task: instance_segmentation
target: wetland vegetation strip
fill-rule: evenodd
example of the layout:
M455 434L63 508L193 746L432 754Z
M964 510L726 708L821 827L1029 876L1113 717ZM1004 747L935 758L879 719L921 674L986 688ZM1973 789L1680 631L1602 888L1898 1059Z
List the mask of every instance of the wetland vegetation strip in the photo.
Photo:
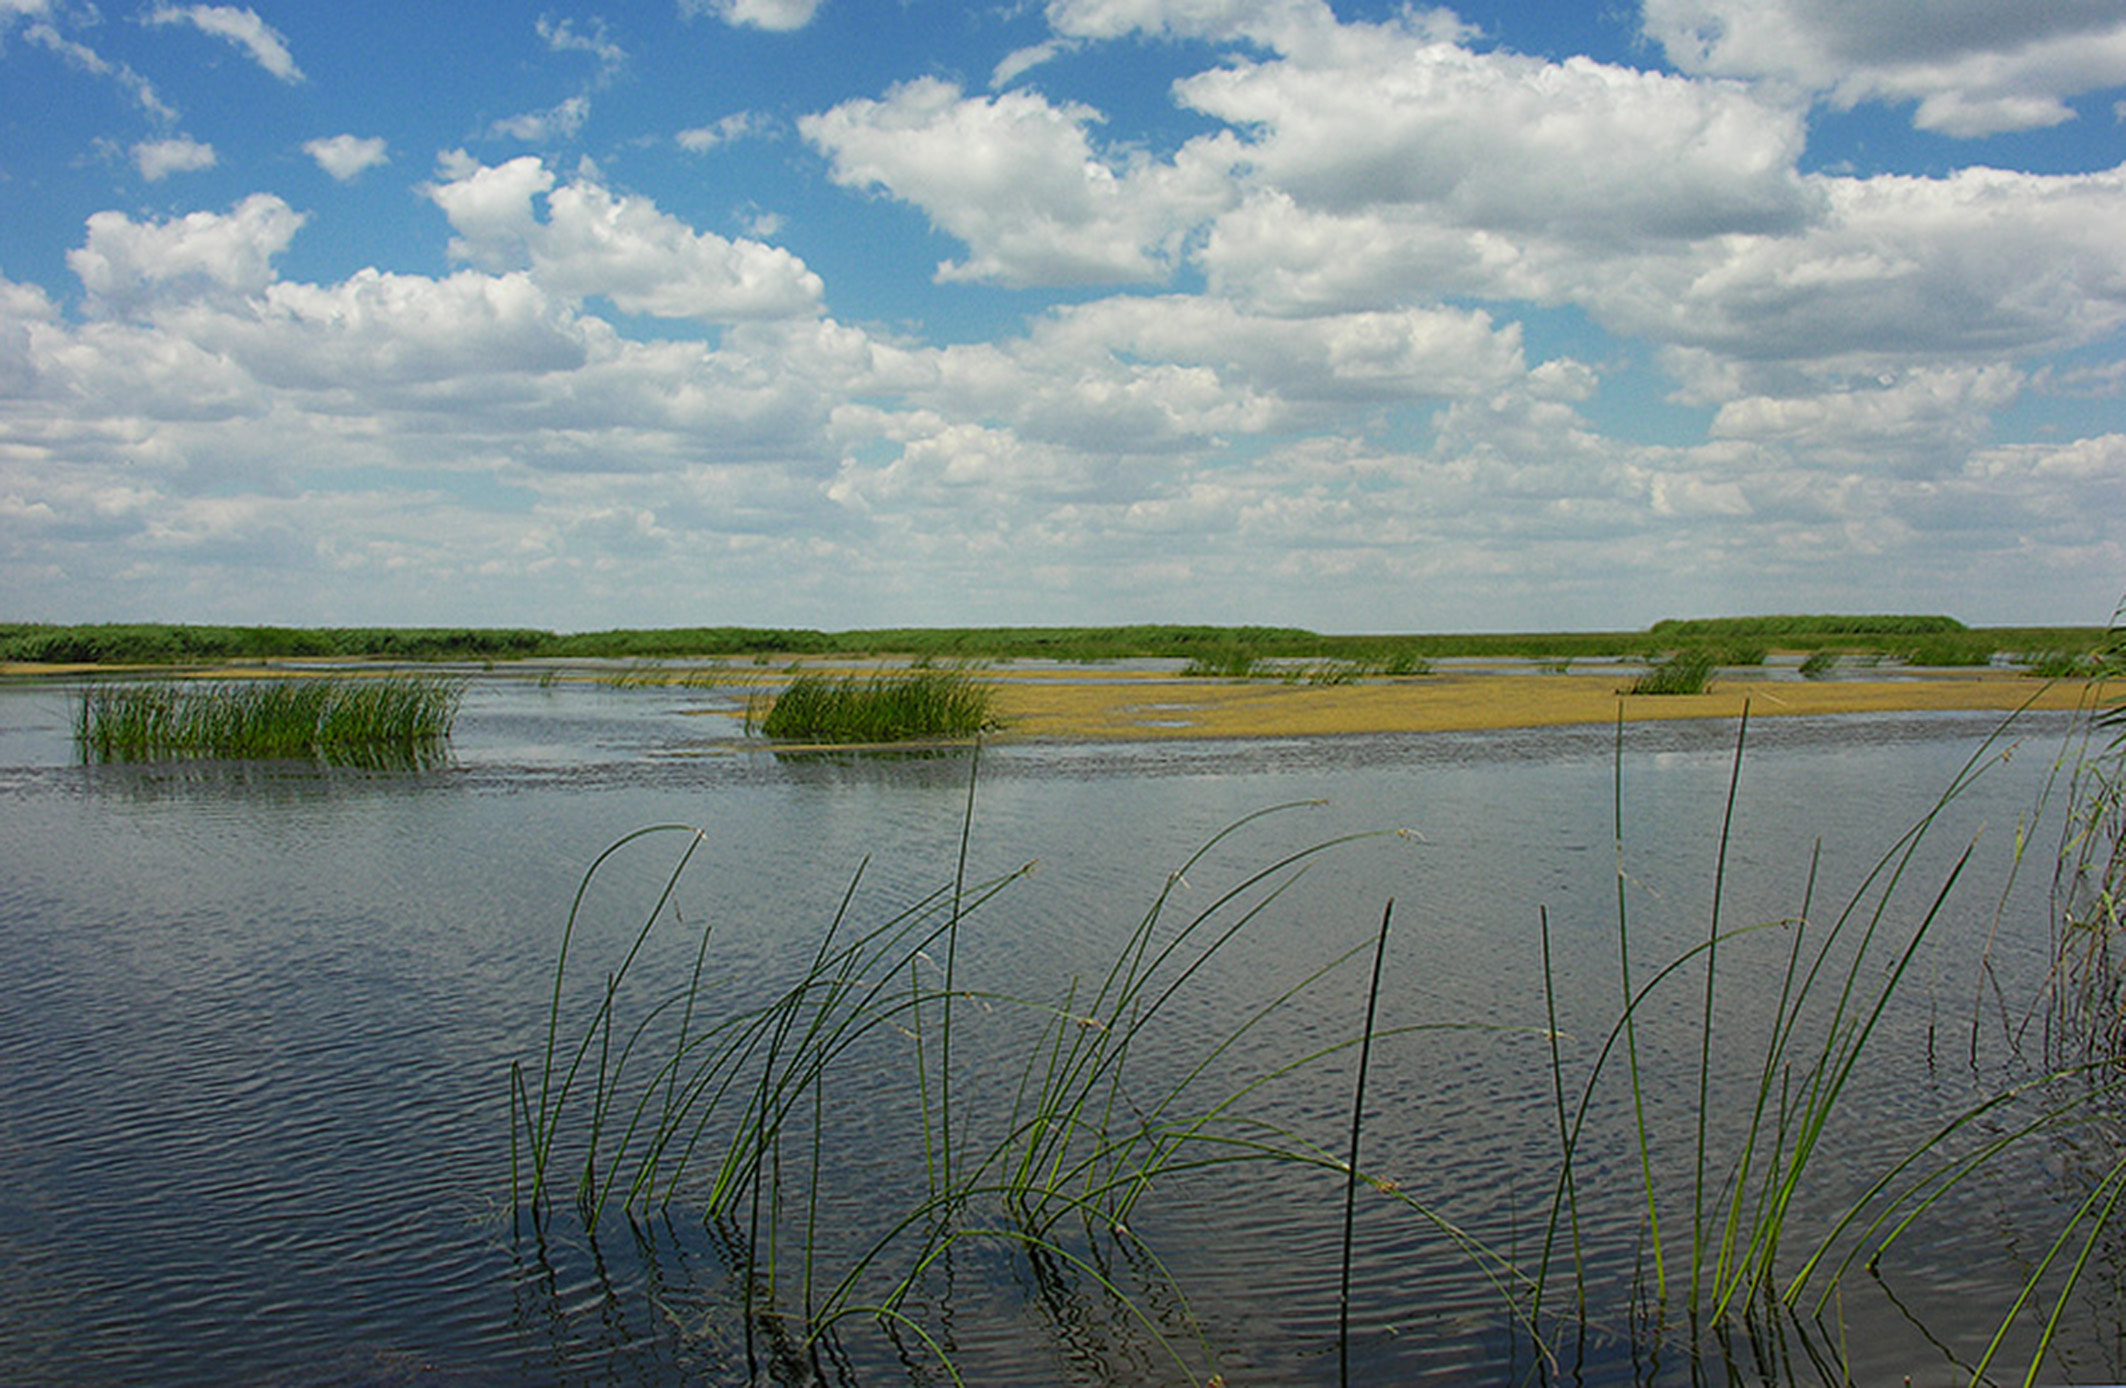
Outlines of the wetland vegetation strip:
M1148 624L1101 627L883 628L845 631L727 626L615 630L569 633L517 628L307 628L127 623L82 624L0 623L0 663L47 665L181 665L231 661L346 659L483 662L528 659L644 660L657 658L895 656L941 660L1048 660L1086 662L1139 658L1178 659L1220 673L1249 669L1257 662L1334 661L1393 672L1443 658L1512 658L1556 661L1604 657L1651 659L1682 649L1712 649L1724 665L1752 663L1770 649L1806 653L1824 649L1921 665L1982 665L2001 659L2083 659L2106 639L2102 627L1970 627L1949 617L1803 615L1658 622L1646 631L1393 634L1326 634L1293 627Z
M0 663L67 665L191 665L237 661L370 659L425 662L517 659L538 655L555 639L551 633L517 628L307 628L140 623L70 624L0 623Z
M428 764L442 756L463 692L459 682L429 678L379 677L352 679L283 679L240 681L92 683L83 688L75 713L74 736L85 761L108 762L191 757L233 759L308 759L339 765L377 768Z

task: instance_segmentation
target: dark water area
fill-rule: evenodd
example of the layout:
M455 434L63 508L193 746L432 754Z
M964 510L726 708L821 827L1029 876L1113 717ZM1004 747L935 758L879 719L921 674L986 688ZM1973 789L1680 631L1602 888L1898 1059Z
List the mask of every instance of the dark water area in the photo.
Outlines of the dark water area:
M968 805L969 758L783 757L736 743L729 697L712 691L474 681L445 767L400 773L200 764L80 766L63 689L0 689L0 1187L0 1382L57 1384L734 1383L805 1380L771 1366L775 1319L747 1320L726 1229L705 1225L684 1189L660 1218L605 1217L588 1236L565 1198L536 1236L510 1193L512 1061L537 1067L569 904L600 851L645 825L690 825L703 835L630 986L678 988L711 927L704 1013L754 1006L800 975L831 920L876 921L954 882ZM1651 1168L1676 1306L1695 1190L1704 969L1687 965L1636 1012L1644 1105L1657 1132L1641 1162L1620 1067L1596 1090L1576 1168L1588 1328L1534 1337L1454 1229L1525 1270L1537 1269L1560 1168L1553 1040L1572 1103L1619 1015L1617 800L1632 964L1639 984L1705 937L1735 761L1733 724L1677 723L1608 728L1240 742L990 746L981 753L965 877L979 883L1034 866L962 923L954 966L959 989L1053 1001L1103 974L1163 888L1181 920L1264 866L1340 835L1386 831L1314 857L1180 993L1131 1065L1135 1101L1200 1060L1226 1090L1360 1031L1372 929L1394 901L1367 1104L1358 1210L1349 1349L1353 1382L1785 1383L1966 1381L2065 1217L2117 1158L2108 1124L2019 1144L1814 1313L1731 1334L1644 1333L1655 1269L1643 1218ZM1754 723L1739 775L1719 910L1727 927L1799 917L1820 932L1974 757L1988 769L1929 829L1882 916L1901 943L1972 851L1879 1026L1789 1217L1791 1260L1944 1118L2038 1069L2053 865L2066 806L2055 768L2075 737L2067 718L1883 715ZM1078 1229L1051 1251L969 1237L923 1279L906 1306L974 1384L1335 1383L1343 1179L1328 1169L1256 1162L1164 1176L1119 1234ZM922 1196L924 1127L904 1033L880 1029L817 1113L822 1269ZM1775 925L1722 946L1704 1141L1723 1175L1746 1122L1795 927ZM600 869L579 918L567 1017L578 1022L659 896L684 836L637 840ZM1024 1008L965 1006L955 1019L955 1102L972 1146L1008 1111L1037 1028ZM2103 1243L2066 1309L2044 1383L2124 1378L2116 1242ZM1330 1154L1347 1142L1356 1052L1342 1051L1260 1089L1249 1110ZM863 1385L951 1381L919 1338L851 1317L810 1372ZM1360 953L1220 1050L1238 1022L1341 953ZM2019 1381L2036 1331L2012 1329L1991 1373ZM1257 810L1321 800L1254 820L1170 883L1197 846ZM1550 1307L1568 1305L1569 1255L1553 1253Z

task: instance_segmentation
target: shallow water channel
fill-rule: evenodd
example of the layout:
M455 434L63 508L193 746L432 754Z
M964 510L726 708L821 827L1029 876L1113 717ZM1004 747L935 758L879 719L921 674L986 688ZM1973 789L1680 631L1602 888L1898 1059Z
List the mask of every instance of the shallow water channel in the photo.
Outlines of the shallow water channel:
M1374 928L1393 899L1362 1134L1347 1337L1339 1337L1339 1274L1356 1049L1334 1049L1222 1109L1199 1156L1257 1157L1162 1172L1119 1228L1065 1218L1038 1243L978 1195L950 1213L963 1236L915 1278L889 1327L852 1314L809 1356L777 1362L835 1277L925 1195L938 1111L943 1035L936 1009L873 1029L794 1114L768 1195L782 1198L773 1293L759 1263L750 1314L733 1251L771 1210L703 1222L719 1121L667 1206L585 1229L567 1190L535 1231L511 1190L511 1062L539 1077L561 931L592 859L634 829L669 822L704 834L617 1002L636 1009L685 984L709 932L693 1028L758 1007L801 976L838 914L847 940L956 880L969 794L969 757L782 756L738 743L714 691L475 679L445 767L390 775L283 765L78 765L60 686L0 688L0 1354L6 1383L549 1383L949 1383L941 1350L969 1384L1468 1382L1670 1383L1967 1382L2056 1232L2117 1158L2109 1120L2018 1143L1929 1211L1870 1270L1818 1271L1794 1313L1690 1325L1692 1224L1717 1231L1794 953L1794 923L1738 935L1717 952L1709 1049L1704 955L1659 983L1633 1016L1648 1141L1639 1144L1621 1037L1594 1087L1562 1202L1559 1100L1572 1113L1620 1014L1619 879L1636 984L1705 939L1717 880L1723 928L1807 917L1805 960L1878 864L1976 756L1989 766L1933 823L1884 906L1855 994L1869 1000L1976 842L1876 1026L1789 1205L1779 1266L1791 1275L1851 1202L1947 1119L2042 1068L2051 879L2065 792L2045 789L2073 730L2064 716L2030 717L1990 744L1992 714L1761 720L1750 726L1720 867L1737 727L1678 722L1609 728L1248 742L990 746L981 753L963 880L977 885L1035 864L912 963L880 1006L953 970L950 1113L961 1156L992 1150L1061 1035L1096 1025L1087 1002L1163 891L1160 943L1260 870L1340 835L1404 829L1327 849L1219 909L1200 940L1260 907L1137 1034L1097 1122L1112 1134L1194 1112L1362 1031ZM627 845L591 881L565 979L561 1051L579 1037L688 840L660 833ZM2041 1382L2125 1377L2117 1240L2104 1236L2067 1303ZM1883 879L1876 879L1773 1085L1796 1103ZM2019 1382L2074 1245L2004 1340L1988 1376ZM1962 1152L2037 1112L2022 1103L1959 1130ZM1321 799L1251 821L1175 878L1197 847L1256 810ZM912 1269L886 1256L865 1276L872 1302Z

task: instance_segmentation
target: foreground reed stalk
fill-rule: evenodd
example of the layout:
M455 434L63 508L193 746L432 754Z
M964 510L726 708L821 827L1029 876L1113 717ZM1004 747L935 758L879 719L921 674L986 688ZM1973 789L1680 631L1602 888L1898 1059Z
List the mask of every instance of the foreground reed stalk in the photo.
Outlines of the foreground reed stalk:
M1560 1167L1534 1280L1537 1315L1561 1244L1574 1295L1562 1337L1583 1323L1589 1307L1576 1175L1595 1136L1589 1124L1611 1060L1623 1059L1643 1193L1644 1244L1654 1263L1653 1303L1645 1309L1647 1329L1659 1341L1672 1323L1685 1326L1694 1353L1702 1335L1725 1347L1738 1337L1758 1347L1809 1296L1820 1316L1850 1271L1876 1265L1925 1213L2021 1143L2075 1131L2102 1111L2084 1096L2068 1099L1969 1154L1957 1155L1953 1145L2065 1076L2064 1069L1974 1105L1945 1122L1850 1204L1812 1245L1786 1257L1789 1217L1809 1187L1815 1158L1838 1142L1835 1120L1888 1011L1972 859L1975 844L1962 849L1934 889L1917 897L1901 936L1892 922L1918 851L1948 807L2009 752L2005 725L1975 750L1928 812L1881 856L1840 911L1819 931L1814 909L1819 859L1813 854L1796 916L1731 927L1720 921L1746 725L1738 737L1714 868L1709 928L1696 945L1635 984L1629 946L1621 780L1618 772L1617 926L1625 992L1622 1011L1585 1071L1571 1115L1560 1114ZM1775 928L1791 936L1767 1031L1754 1043L1719 1024L1719 1046L1754 1045L1763 1056L1733 1145L1717 1145L1706 1119L1713 1102L1716 964L1722 951L1744 937ZM1992 1346L1971 1368L1972 1382L1982 1382L2012 1329L2044 1297L2052 1311L2036 1332L2029 1382L2034 1382L2060 1326L2061 1309L2126 1198L2126 1157L2071 1214L2049 1253L2031 1268L2022 1294L2004 1312ZM1683 1131L1669 1133L1647 1107L1636 1043L1637 1021L1655 1000L1687 978L1698 980L1694 1103L1685 1106ZM1651 1154L1662 1146L1691 1152L1688 1231L1670 1236ZM1552 1069L1562 1083L1565 1061L1554 1053ZM1668 1265L1671 1255L1684 1259L1680 1279ZM2126 1092L2126 1080L2104 1090Z
M2053 956L2058 961L2059 982L2048 1018L2047 1054L2059 1065L2126 1057L2126 694L2113 694L2097 711L2080 755L2073 759L2068 778L2069 819L2058 854L2055 896ZM2121 609L2100 652L2100 670L2114 679L2126 679L2126 608Z
M1746 700L1739 722L1716 859L1704 968L1703 1015L1699 1039L1700 1045L1697 1105L1696 1166L1692 1217L1693 1237L1690 1305L1695 1309L1700 1303L1700 1272L1707 1260L1704 1241L1709 1235L1705 1218L1708 1118L1711 1082L1717 964L1721 934L1720 924L1735 812L1747 739L1750 705Z
M1347 1159L1338 1304L1338 1337L1339 1383L1348 1386L1350 1379L1349 1351L1352 1266L1357 1192L1359 1181L1359 1160L1368 1073L1377 1018L1382 973L1394 903L1391 898L1384 909L1375 944L1358 1065Z

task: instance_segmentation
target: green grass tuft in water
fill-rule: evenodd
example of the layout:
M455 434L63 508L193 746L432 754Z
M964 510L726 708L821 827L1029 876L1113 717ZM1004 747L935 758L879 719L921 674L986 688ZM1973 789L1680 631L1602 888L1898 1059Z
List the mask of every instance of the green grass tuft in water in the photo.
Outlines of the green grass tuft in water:
M923 739L972 737L995 726L994 689L957 670L918 669L869 677L800 674L763 711L749 709L748 728L774 739L851 744L897 742Z
M1627 693L1639 695L1677 695L1705 693L1711 688L1711 678L1716 667L1716 658L1712 652L1702 649L1687 649L1675 653L1655 663L1627 689Z
M85 761L114 762L175 758L306 759L337 765L376 767L430 764L442 755L463 693L460 683L426 678L385 677L356 679L277 679L213 682L94 683L84 688L74 719L75 742Z

